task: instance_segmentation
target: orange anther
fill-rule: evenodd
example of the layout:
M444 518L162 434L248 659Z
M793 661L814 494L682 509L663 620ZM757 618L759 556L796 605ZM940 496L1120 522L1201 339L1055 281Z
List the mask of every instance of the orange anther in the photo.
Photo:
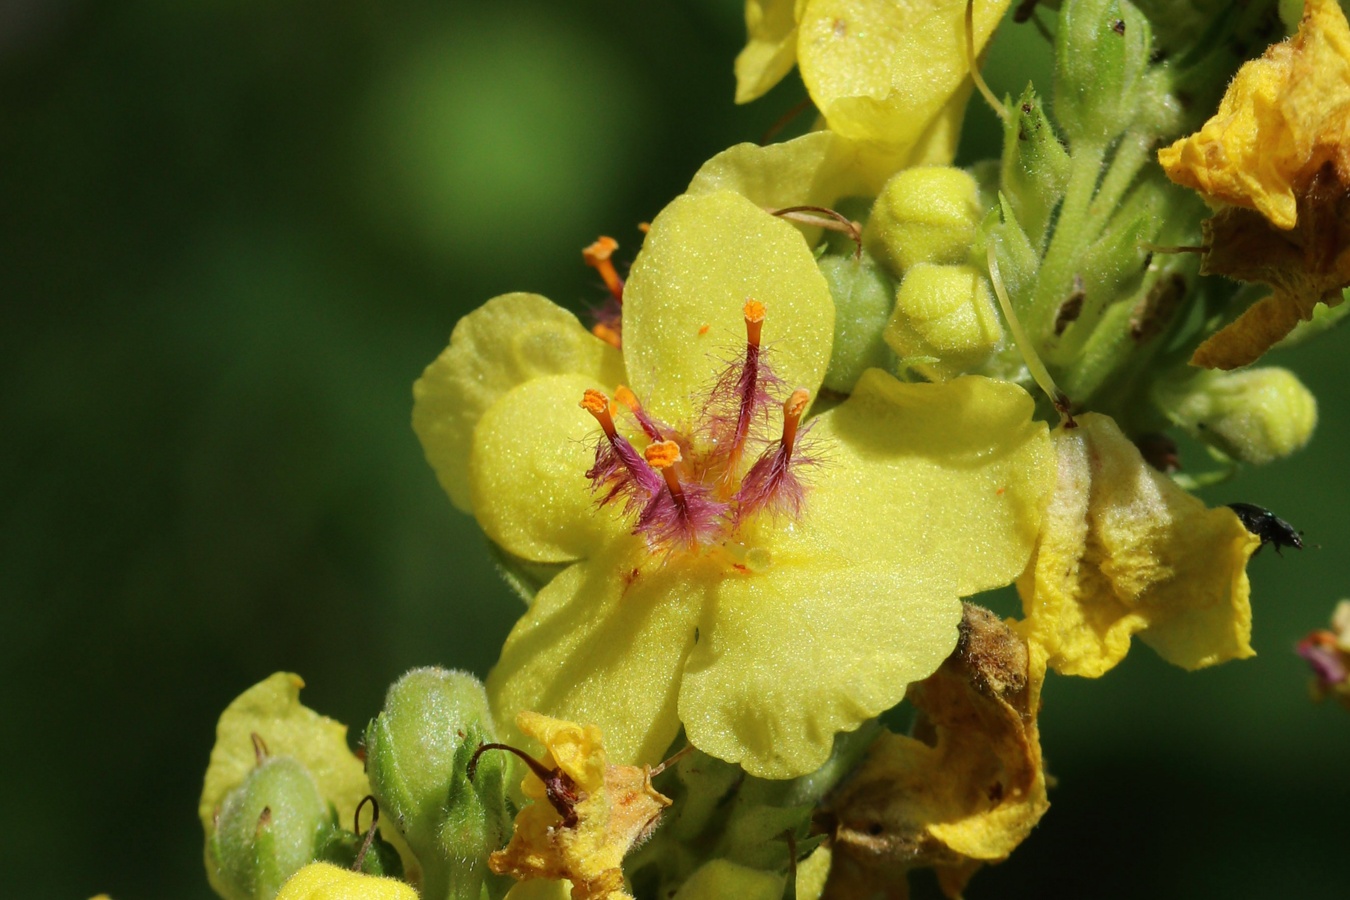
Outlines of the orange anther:
M606 236L602 236L583 250L583 259L586 264L598 271L612 295L618 302L622 303L623 280L619 276L610 258L619 245L614 239Z
M701 336L705 335L709 332L710 328L709 324L705 323L700 326L698 330L698 335Z
M639 222L637 226L638 230L645 234L649 233L651 228L651 223L643 221L645 222Z
M612 419L609 400L603 392L588 388L584 393L579 406L594 416L608 437L614 437L616 430Z
M644 456L649 465L658 470L666 470L682 460L682 456L679 446L675 441L667 440L652 443L645 448Z
M805 388L798 388L788 397L783 406L784 414L782 445L790 455L793 448L800 420L805 411L810 399L810 393Z
M590 266L597 267L600 262L609 260L614 251L619 247L616 240L607 236L602 236L583 250L583 260Z
M751 346L758 347L760 343L762 325L765 315L765 308L763 304L753 299L748 299L743 308L747 334L747 341Z
M595 415L608 411L609 406L609 400L603 392L592 389L587 389L584 392L580 407Z

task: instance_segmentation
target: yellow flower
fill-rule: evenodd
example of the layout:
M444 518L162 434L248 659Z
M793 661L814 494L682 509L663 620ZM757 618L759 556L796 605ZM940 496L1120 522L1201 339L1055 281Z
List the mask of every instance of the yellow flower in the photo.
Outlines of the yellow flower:
M1168 661L1190 670L1253 655L1250 645L1251 614L1246 563L1261 544L1229 508L1210 509L1149 465L1109 417L1088 413L1077 417L1077 428L1059 427L1052 435L1058 456L1058 482L1033 562L1018 582L1026 620L1019 626L1026 637L1049 653L1049 666L1060 673L1096 677L1111 669L1127 654L1132 635L1138 635Z
M970 90L965 19L966 0L925 0L909 3L880 3L869 0L748 0L746 5L747 45L736 61L737 103L746 103L766 93L797 64L812 100L831 131L865 149L875 172L889 174L908 165L951 162ZM983 51L1010 0L981 0L975 3L974 53Z
M628 851L651 835L670 800L652 788L650 767L608 765L600 729L558 720L527 711L517 717L518 729L543 744L546 752L543 762L534 764L522 784L523 793L532 800L516 817L514 834L507 847L490 855L489 865L496 874L508 874L519 880L566 879L572 883L571 900L632 900L623 889L622 860Z
M1204 367L1229 369L1253 362L1302 320L1310 319L1317 303L1340 304L1342 288L1350 284L1350 247L1342 235L1350 233L1350 56L1350 30L1337 0L1308 0L1297 35L1241 68L1222 100L1218 112L1198 132L1159 152L1159 160L1170 179L1199 191L1219 212L1205 223L1206 257L1202 271L1269 285L1274 291L1198 348L1192 361Z
M417 891L410 885L402 881L355 872L329 863L314 862L297 871L285 884L277 895L276 900L418 900Z
M691 743L758 776L784 778L814 770L828 757L833 737L897 703L909 683L932 673L954 644L962 596L1007 583L1025 566L1054 476L1047 431L1031 419L1033 402L1018 386L965 377L943 385L902 384L876 369L864 375L851 399L812 420L801 419L830 360L833 302L802 234L735 192L710 189L681 196L656 218L625 285L622 355L589 334L568 314L532 294L500 297L459 323L449 347L418 382L414 423L443 484L506 553L529 562L567 565L539 593L508 639L488 684L494 707L505 717L529 709L603 727L612 758L629 764L659 758L683 724ZM752 342L749 296L763 301ZM784 407L765 399L777 384Z
M933 676L911 687L909 697L918 711L913 737L886 733L873 744L861 768L829 801L828 812L835 822L830 875L826 890L829 896L868 896L884 887L892 890L910 868L933 866L947 896L958 896L971 875L983 864L1002 861L1024 840L1049 806L1036 721L1046 666L1044 650L1025 641L989 611L968 604L957 650Z

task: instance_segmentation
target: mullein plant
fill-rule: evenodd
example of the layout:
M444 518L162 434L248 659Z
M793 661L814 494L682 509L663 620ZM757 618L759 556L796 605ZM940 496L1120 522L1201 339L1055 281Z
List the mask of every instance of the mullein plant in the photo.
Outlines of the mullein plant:
M1336 0L1290 4L1106 0L1008 1L749 0L747 46L735 62L738 102L757 99L796 67L818 117L802 137L718 153L652 221L624 276L609 237L583 252L609 290L589 324L538 294L501 295L465 317L414 388L413 426L451 503L477 519L524 608L485 684L462 672L419 668L396 682L354 754L341 726L299 705L299 677L281 673L244 693L223 715L200 806L210 883L223 898L776 898L905 896L908 871L930 866L948 897L961 896L979 867L1007 859L1050 807L1037 721L1047 675L1096 678L1122 661L1136 636L1169 662L1191 670L1253 655L1247 562L1265 544L1300 546L1290 526L1255 506L1209 508L1188 489L1297 452L1313 434L1317 403L1290 371L1255 364L1268 348L1304 342L1337 324L1350 267L1342 218L1350 207L1350 30ZM996 27L1040 28L1055 76L999 101L981 82L977 63ZM951 165L968 102L977 84L1003 120L1002 154L961 168ZM1336 627L1301 644L1323 692L1346 698L1350 623L1341 609ZM1023 613L1006 621L978 604L978 594L1013 584ZM1206 461L1182 472L1178 434L1202 444ZM880 723L907 702L913 725L902 735Z

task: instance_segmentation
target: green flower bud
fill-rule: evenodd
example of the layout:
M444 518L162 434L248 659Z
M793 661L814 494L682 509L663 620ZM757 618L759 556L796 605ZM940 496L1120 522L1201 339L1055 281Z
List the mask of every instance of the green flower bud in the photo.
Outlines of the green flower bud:
M1293 373L1277 366L1229 372L1208 370L1174 382L1161 381L1154 387L1154 398L1170 420L1192 436L1233 459L1256 464L1267 463L1287 456L1302 448L1310 439L1317 422L1317 400Z
M422 897L428 900L479 900L486 879L488 854L504 845L511 831L506 801L507 754L493 753L480 756L473 781L466 771L479 745L496 739L483 684L469 674L433 668L411 670L389 689L383 711L369 725L366 734L367 768L372 790L381 807L382 824L388 820L401 833L422 867Z
M1062 4L1055 43L1054 112L1072 145L1079 141L1103 147L1128 128L1141 106L1140 83L1148 67L1152 38L1148 20L1127 0L1067 0Z
M332 816L312 776L298 760L285 756L265 758L222 802L215 829L208 843L208 864L215 867L213 883L227 900L272 900L289 877L316 857L321 835L332 825Z
M903 362L917 358L936 358L937 362L912 362L912 367L930 380L944 381L977 368L995 352L1003 340L1003 331L988 282L980 271L969 265L936 265L919 262L908 271L896 295L895 309L884 333L885 341Z
M1069 179L1069 156L1049 120L1039 97L1029 84L1006 121L1001 166L1001 190L1005 194L1018 221L1037 247L1043 245L1053 212L1063 196Z
M876 200L863 235L865 249L899 276L918 263L958 263L966 260L982 215L978 200L978 186L975 178L963 170L951 167L920 167L901 171L889 180Z
M882 337L894 305L895 283L867 254L860 260L851 253L846 256L825 255L817 261L835 302L834 342L831 359L823 382L824 388L842 393L850 393L863 372L870 367L891 368L894 358Z
M257 832L262 860L285 849L286 865L270 864L264 873L269 898L280 885L273 876L283 878L296 858L303 865L322 853L323 842L338 828L337 821L350 822L359 803L370 791L361 761L348 748L346 727L303 706L298 699L303 682L296 674L280 672L242 692L221 715L198 809L205 834L205 858L208 877L215 892L227 898L261 896L238 877L239 867L253 865L241 856L244 838ZM321 815L324 824L304 855L294 851L294 834L279 845L276 827L258 828L263 806L269 807L268 819L291 823L296 815L307 821ZM242 797L265 797L241 810ZM227 822L234 822L230 835L219 834ZM229 851L231 863L226 867L223 851Z

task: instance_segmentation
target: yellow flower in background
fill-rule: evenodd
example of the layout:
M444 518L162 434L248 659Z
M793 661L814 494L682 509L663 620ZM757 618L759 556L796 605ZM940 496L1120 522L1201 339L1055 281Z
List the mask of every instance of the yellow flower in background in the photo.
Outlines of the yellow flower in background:
M1337 0L1308 0L1297 35L1271 47L1262 58L1245 64L1232 82L1216 114L1196 133L1159 152L1159 160L1170 179L1198 191L1219 212L1205 224L1206 255L1203 272L1269 285L1274 291L1198 348L1192 361L1204 367L1229 369L1253 362L1302 320L1310 319L1317 302L1338 305L1350 276L1350 199L1350 30Z
M947 897L957 897L979 866L1004 860L1027 836L1049 807L1037 722L1046 667L1045 650L1024 640L990 611L967 604L957 649L935 674L911 687L908 698L918 712L911 736L885 733L872 745L862 766L827 802L827 812L835 824L826 896L861 897L895 890L910 869L933 866Z
M859 147L879 180L907 165L949 163L954 155L970 87L965 20L966 0L926 0L914 3L880 3L867 0L748 0L746 6L747 44L735 62L738 104L761 97L797 65L811 98L830 130ZM1009 5L1009 0L985 0L974 4L974 51L981 54Z
M1018 583L1026 619L1018 626L1026 638L1046 650L1050 667L1061 673L1097 678L1125 657L1136 634L1169 662L1190 670L1252 655L1249 584L1244 566L1261 544L1229 508L1209 508L1145 462L1136 448L1109 417L1088 413L1077 416L1077 428L1058 427L1052 436L1058 456L1058 481L1033 561Z
M531 801L516 817L514 833L507 847L490 855L489 865L496 874L508 874L521 881L540 879L571 881L573 900L632 900L625 890L621 863L626 854L650 835L670 801L652 787L650 767L608 765L601 732L596 726L574 724L525 711L516 718L520 732L544 745L545 757L523 781L522 790Z
M276 900L417 900L419 894L412 886L400 880L369 875L324 862L314 862L299 870L288 880L277 895Z
M895 705L908 684L932 672L955 644L961 597L1010 582L1025 566L1054 476L1047 431L1032 419L1032 399L1017 386L974 377L939 385L902 384L879 370L865 374L850 400L813 419L802 418L830 359L833 301L802 234L733 191L711 188L677 198L655 221L625 285L622 355L593 337L567 313L530 294L498 298L460 323L447 350L417 384L414 423L443 484L505 552L523 560L567 566L542 589L509 637L488 683L493 705L504 718L528 709L601 726L612 758L629 764L659 758L683 725L692 744L763 777L792 777L815 769L827 758L834 736ZM756 324L746 297L762 302Z

